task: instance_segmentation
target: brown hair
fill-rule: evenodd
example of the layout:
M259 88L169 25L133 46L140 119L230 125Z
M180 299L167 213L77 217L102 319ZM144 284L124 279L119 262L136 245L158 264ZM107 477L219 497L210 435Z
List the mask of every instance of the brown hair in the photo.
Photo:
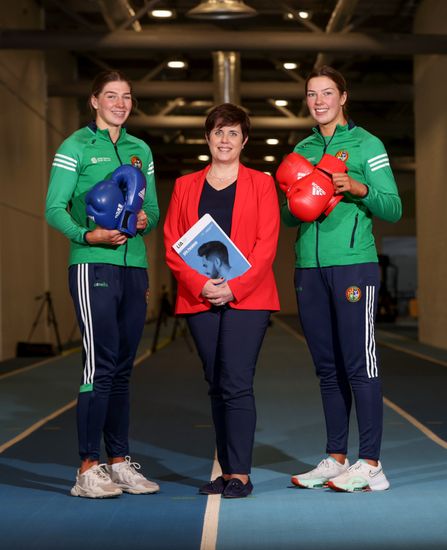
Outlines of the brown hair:
M120 71L116 70L104 70L97 74L92 83L91 88L91 96L98 97L103 90L106 85L111 82L121 81L126 82L129 86L130 91L133 96L132 84L125 74ZM91 111L94 112L94 110L91 104L90 97L89 100L89 106ZM132 96L132 103L134 108L136 106L136 102Z
M213 108L208 115L205 122L205 132L207 137L209 137L211 132L215 127L220 128L224 126L235 126L240 124L244 141L248 137L251 125L250 120L246 112L242 108L230 103L224 103Z
M312 78L324 76L332 80L336 86L340 94L341 95L348 92L347 87L346 81L344 77L340 72L333 68L327 65L324 65L320 67L315 69L310 73L306 79L305 84L305 93L307 97L307 95L309 82ZM347 100L342 108L345 115L347 115Z

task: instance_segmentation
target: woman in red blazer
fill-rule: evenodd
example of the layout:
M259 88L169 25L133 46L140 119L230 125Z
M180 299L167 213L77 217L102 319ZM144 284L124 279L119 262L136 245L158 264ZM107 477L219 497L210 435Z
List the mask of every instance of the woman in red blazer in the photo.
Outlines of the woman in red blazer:
M201 494L220 494L227 498L247 497L254 488L249 477L251 466L256 418L253 381L257 359L271 312L279 310L279 301L272 266L276 252L279 229L279 206L274 182L271 176L248 168L240 164L240 154L248 138L250 122L246 112L234 105L227 103L216 107L209 114L205 123L205 133L212 159L211 164L202 170L177 179L168 210L164 227L167 262L178 283L175 312L185 316L203 364L205 377L208 382L212 413L216 436L217 456L223 474L200 488ZM210 278L188 266L171 246L206 213L210 213L252 265L243 275L227 280L222 277Z

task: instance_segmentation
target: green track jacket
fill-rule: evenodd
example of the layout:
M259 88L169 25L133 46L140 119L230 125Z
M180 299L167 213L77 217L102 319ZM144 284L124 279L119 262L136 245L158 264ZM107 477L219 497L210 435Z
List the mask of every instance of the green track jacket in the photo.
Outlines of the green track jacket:
M116 144L111 141L108 130L100 130L93 123L76 131L61 144L54 157L46 203L46 218L49 224L67 236L71 242L69 264L90 263L105 263L122 266L147 267L147 257L143 236L156 226L159 220L159 211L155 187L154 167L151 151L145 142L130 135L123 128ZM144 232L138 232L136 236L127 240L126 244L120 246L100 245L90 246L83 237L87 231L94 229L95 225L86 215L85 206L85 195L97 182L108 179L114 170L122 164L130 164L140 167L146 178L147 185L143 208L148 218L148 224Z
M305 268L358 264L378 261L374 238L372 231L372 216L394 223L400 219L402 212L401 202L384 145L377 137L350 122L347 126L337 126L333 136L325 138L316 127L311 135L296 145L294 151L305 157L314 165L318 163L324 153L329 153L345 161L348 169L348 174L354 179L368 186L369 191L366 197L361 198L345 193L343 199L326 218L310 223L301 222L290 213L286 203L281 208L282 221L288 226L299 226L297 239L295 245L296 267Z

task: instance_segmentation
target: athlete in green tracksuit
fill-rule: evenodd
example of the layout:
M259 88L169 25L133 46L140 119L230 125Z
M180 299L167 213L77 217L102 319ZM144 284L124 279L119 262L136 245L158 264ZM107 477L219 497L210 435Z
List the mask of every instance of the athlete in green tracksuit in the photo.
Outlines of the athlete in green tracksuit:
M297 268L323 267L339 265L374 262L378 261L374 237L372 232L373 216L391 222L397 221L401 215L401 203L386 151L381 141L373 135L349 121L346 125L338 125L332 136L324 136L317 127L313 129L313 134L295 146L294 151L305 157L313 164L317 164L325 152L346 162L350 177L367 185L369 191L365 197L357 197L346 193L340 203L323 222L302 223L290 213L286 204L282 208L282 221L289 226L300 226L300 235L295 247Z
M95 123L91 123L75 132L61 144L55 155L50 176L50 183L47 198L46 214L48 223L63 233L70 241L70 265L82 263L103 263L146 268L148 264L143 236L151 231L158 224L159 212L155 188L154 165L151 152L147 144L141 140L128 134L125 128L121 129L118 139L115 144L111 140L108 129L99 129ZM86 215L85 195L94 184L108 178L116 168L123 164L131 164L139 168L145 173L147 185L143 209L147 215L147 224L144 230L140 230L134 238L126 240L124 246L112 247L105 244L98 246L88 246L85 237L86 233L94 229L95 225Z
M374 324L380 280L377 253L372 228L373 216L395 223L401 216L401 202L385 148L380 140L348 119L344 111L347 98L346 84L342 74L327 66L313 72L306 81L307 103L311 114L318 124L311 135L296 146L294 150L316 166L325 152L346 162L348 173L335 173L332 177L335 193L344 197L327 217L322 216L312 223L303 223L291 214L286 203L282 208L282 221L289 226L297 226L295 284L300 320L319 378L327 431L326 456L314 470L292 476L294 485L312 488L328 485L331 489L349 491L386 489L390 486L379 461L382 432L383 403L374 336ZM355 403L359 430L359 460L351 467L347 458L349 422L353 394Z
M118 496L123 491L134 493L152 493L159 489L158 485L144 477L129 457L129 381L134 360L145 323L148 291L147 256L143 237L158 225L159 211L155 188L153 159L149 147L141 140L129 135L122 126L130 114L132 106L131 85L124 75L115 71L106 71L99 74L93 83L91 105L96 114L96 121L75 132L61 144L55 155L52 167L46 205L47 222L70 239L69 283L82 337L84 366L77 408L79 451L81 462L71 494L75 496L98 498ZM98 182L109 179L114 170L123 164L132 165L142 171L146 179L147 187L142 208L137 215L137 234L131 238L116 229L112 230L97 227L86 215L85 194ZM108 465L99 464L101 437L103 436L108 460Z

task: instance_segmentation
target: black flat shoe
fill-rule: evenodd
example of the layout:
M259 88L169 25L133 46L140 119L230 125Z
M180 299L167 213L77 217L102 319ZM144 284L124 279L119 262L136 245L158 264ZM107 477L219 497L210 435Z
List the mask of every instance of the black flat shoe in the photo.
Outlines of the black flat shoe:
M228 481L226 485L222 494L223 498L243 498L249 496L253 490L253 486L250 480L245 484L240 480L236 478L233 478Z
M221 476L220 476L215 479L205 484L199 489L199 493L205 495L222 494L228 482Z

